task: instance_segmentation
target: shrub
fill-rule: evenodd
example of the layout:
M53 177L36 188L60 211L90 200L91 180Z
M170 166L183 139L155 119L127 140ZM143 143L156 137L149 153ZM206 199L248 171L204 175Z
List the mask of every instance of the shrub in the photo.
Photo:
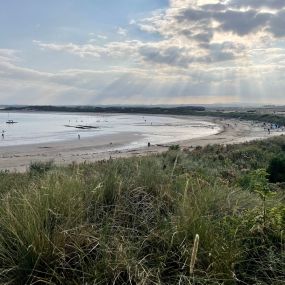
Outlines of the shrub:
M180 150L180 145L176 144L178 145L173 145L169 146L169 150L171 151L172 150Z
M32 162L30 165L29 170L31 173L35 173L42 174L52 169L54 165L53 161L49 161L45 162Z
M283 155L284 156L275 157L271 160L268 169L269 177L269 181L273 183L281 182L285 182L285 156Z

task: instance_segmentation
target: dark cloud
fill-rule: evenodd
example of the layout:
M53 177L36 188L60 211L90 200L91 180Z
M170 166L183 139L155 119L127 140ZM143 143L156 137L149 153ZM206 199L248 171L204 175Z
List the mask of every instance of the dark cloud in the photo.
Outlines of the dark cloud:
M184 21L191 22L195 22L204 20L208 20L208 22L211 18L212 12L205 10L190 7L188 8L183 10L177 15L176 16L176 20L179 22L186 22Z
M189 29L185 29L187 28L183 29L180 31L181 34L188 38L191 38L193 36L193 32Z
M191 37L202 44L206 44L210 42L210 41L213 37L213 31L209 29L207 32L207 30L204 32L198 33L192 36L194 37Z
M217 4L210 4L202 5L201 8L202 10L213 11L222 11L227 10L228 6L224 4L220 3L215 3Z
M269 28L267 29L276 37L285 37L285 9L283 10L282 10L272 17ZM285 3L285 0L284 1Z
M205 50L205 55L197 55L191 50L183 48L178 48L175 46L171 46L166 48L149 46L145 46L140 48L139 52L142 57L144 61L153 63L157 64L161 64L181 67L183 68L187 68L193 63L212 63L225 61L232 60L236 58L241 54L244 49L244 46L230 42L226 42L222 43L210 44L205 44L206 52Z
M179 48L175 46L171 46L166 48L149 46L144 46L139 49L139 53L143 58L146 61L152 62L160 64L165 64L183 67L187 67L189 63L189 57L185 55L184 56L185 52L183 48Z
M218 44L211 44L209 47L210 51L209 62L218 62L232 60L236 58L238 53L237 52L238 48L234 43L228 42L224 42L226 43Z
M217 20L220 24L219 28L224 31L232 32L240 36L244 36L257 31L267 26L268 23L272 16L272 14L268 13L259 13L255 11L251 10L245 11L238 11L229 10L219 13L215 13L213 17Z
M222 11L211 10L209 7L214 7L217 5L205 5L201 8L207 7L207 9L203 10L200 8L196 8L198 9L192 7L181 12L176 18L180 22L193 22L197 24L202 25L205 31L203 34L209 33L208 34L212 33L211 28L211 21L216 20L219 24L219 29L223 31L232 32L241 36L244 36L251 33L263 28L266 27L273 14L269 13L264 13L253 10L242 11L229 9ZM211 38L209 36L209 41ZM199 40L199 37L196 39ZM224 5L221 6L225 7Z

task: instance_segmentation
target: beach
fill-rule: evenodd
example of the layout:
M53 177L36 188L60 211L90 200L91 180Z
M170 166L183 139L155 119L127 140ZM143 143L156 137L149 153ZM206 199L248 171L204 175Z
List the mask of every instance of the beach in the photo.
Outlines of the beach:
M135 143L138 139L142 139L142 135L134 132L123 132L115 134L108 134L97 137L90 137L78 140L73 140L11 146L6 146L0 147L0 170L18 171L22 172L26 171L31 163L36 162L53 161L58 165L66 165L74 162L79 163L96 161L113 158L140 156L162 152L167 150L170 145L179 144L182 149L192 149L198 146L205 146L209 144L230 144L268 138L274 136L284 134L278 131L273 132L269 135L263 128L261 123L255 123L237 120L227 120L216 118L207 117L202 120L219 126L219 131L214 134L184 140L177 137L177 141L169 143L150 144L150 148L146 145L136 147ZM197 118L183 116L183 119L187 119L192 120Z

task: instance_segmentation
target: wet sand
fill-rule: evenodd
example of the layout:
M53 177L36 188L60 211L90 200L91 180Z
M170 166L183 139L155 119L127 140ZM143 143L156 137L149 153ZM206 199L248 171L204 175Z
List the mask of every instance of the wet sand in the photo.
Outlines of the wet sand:
M0 147L0 170L18 171L21 172L26 171L29 166L32 162L43 161L53 161L59 165L69 164L73 162L89 162L112 158L142 156L156 153L160 153L167 150L170 144L179 144L182 148L193 148L197 146L205 146L209 144L226 144L239 143L259 139L263 139L278 135L285 134L285 132L274 131L269 135L260 124L236 120L228 120L206 117L208 118L200 118L200 120L216 123L220 126L220 132L214 135L192 139L185 141L178 141L174 143L166 144L152 145L149 147L124 149L124 146L136 141L143 136L138 134L129 132L111 135L107 135L98 137L78 140L36 144L30 145L14 146ZM184 115L182 118L187 119ZM194 117L187 117L190 119Z

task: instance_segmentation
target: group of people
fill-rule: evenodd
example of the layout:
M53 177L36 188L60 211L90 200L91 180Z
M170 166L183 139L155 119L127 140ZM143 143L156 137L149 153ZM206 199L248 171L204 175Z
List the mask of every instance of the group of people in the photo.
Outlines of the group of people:
M268 132L268 134L272 134L271 133L272 130L285 131L285 126L281 126L277 124L271 123L263 123L264 130Z

